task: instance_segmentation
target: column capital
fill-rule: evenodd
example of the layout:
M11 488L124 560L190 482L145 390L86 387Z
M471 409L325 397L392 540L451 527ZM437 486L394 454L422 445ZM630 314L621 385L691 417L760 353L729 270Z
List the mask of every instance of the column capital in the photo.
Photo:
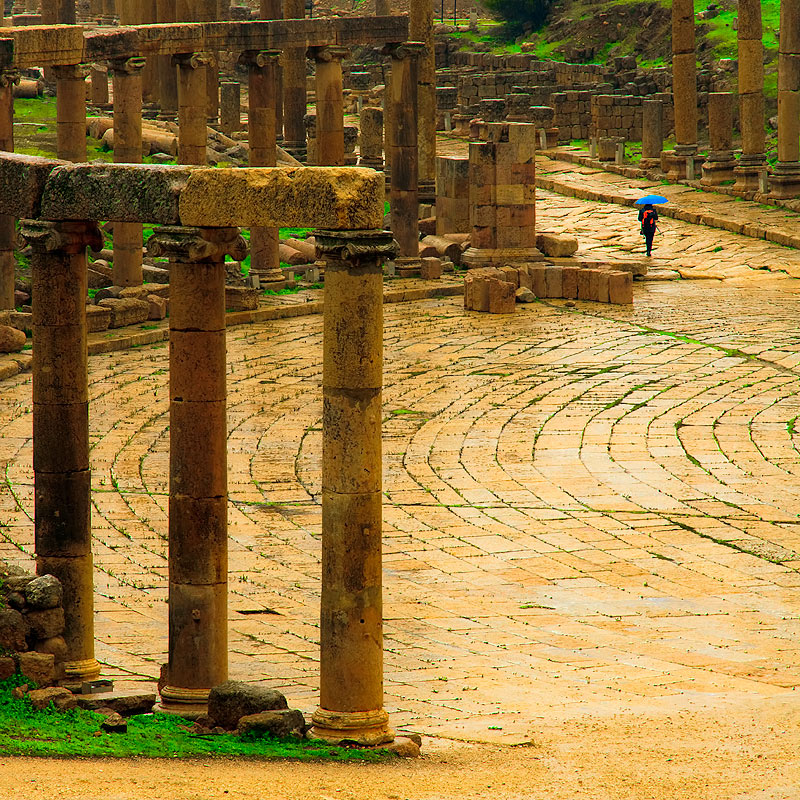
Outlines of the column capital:
M184 68L198 69L213 64L213 59L211 54L203 52L194 52L192 53L181 53L172 55L172 63L177 66Z
M315 239L317 255L327 260L347 262L357 265L373 262L378 264L397 255L398 247L390 231L378 230L333 231L325 230L315 230Z
M77 254L89 247L95 252L99 252L103 245L103 236L96 222L92 221L67 221L59 222L27 219L20 222L20 234L36 253L51 253L59 251L69 254Z
M88 64L75 64L71 65L57 65L52 67L55 76L57 80L62 79L84 80L89 75L90 67Z
M318 62L326 63L334 61L340 61L350 55L350 49L342 46L328 45L322 46L313 46L308 48L307 53L307 57Z
M381 52L395 60L401 60L419 58L426 54L427 49L424 43L420 42L404 42L400 43L387 43Z
M9 86L19 84L20 80L20 72L18 69L10 67L5 67L0 69L0 88L8 88Z
M272 49L267 50L251 50L243 51L239 57L239 63L244 66L262 68L269 66L277 66L282 54L282 50Z
M223 262L227 254L235 260L241 260L247 255L247 246L237 227L215 228L207 228L176 226L157 227L147 243L147 250L150 255L156 257L166 257L171 261L182 263L197 262L209 262L216 263Z
M108 61L108 66L114 73L128 75L133 75L139 73L146 66L146 59L142 57L131 57L129 58L112 59Z

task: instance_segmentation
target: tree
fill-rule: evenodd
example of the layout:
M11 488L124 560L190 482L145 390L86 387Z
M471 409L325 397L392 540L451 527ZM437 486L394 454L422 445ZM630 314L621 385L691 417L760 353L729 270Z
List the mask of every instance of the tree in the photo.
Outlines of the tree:
M553 0L484 0L484 5L492 12L505 21L511 34L518 35L525 30L536 30L544 23Z

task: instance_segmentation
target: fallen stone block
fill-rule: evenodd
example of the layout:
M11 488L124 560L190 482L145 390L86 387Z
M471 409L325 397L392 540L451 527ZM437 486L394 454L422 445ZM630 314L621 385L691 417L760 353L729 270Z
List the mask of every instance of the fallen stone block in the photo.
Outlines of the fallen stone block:
M531 290L526 287L520 287L515 293L516 301L522 303L528 303L535 302L536 298L535 294Z
M97 332L107 330L109 327L111 319L111 310L106 307L94 304L86 305L87 332Z
M150 713L156 701L156 694L148 692L124 691L111 691L77 696L78 707L89 710L98 711L102 708L106 708L125 717L141 714Z
M24 652L18 654L18 671L27 678L41 687L52 685L55 679L55 659L52 653Z
M421 279L432 280L440 279L443 271L441 258L435 257L427 257L421 259L420 274Z
M225 306L226 310L235 311L257 310L259 297L259 290L246 287L238 287L226 286L225 291Z
M536 235L536 247L546 256L552 258L562 258L571 256L578 250L578 242L575 237L567 235L543 232Z
M633 277L631 273L616 271L611 271L609 274L608 286L609 290L609 302L615 304L633 304Z
M63 711L72 709L77 707L77 701L75 696L69 690L62 687L47 687L49 688L36 689L29 692L28 696L34 709L39 710L44 710L52 702L57 709Z
M111 312L109 327L113 329L135 324L139 324L148 320L150 308L149 304L145 301L132 298L119 298L117 299L109 298L100 301L99 305L108 308Z
M167 315L169 302L167 298L150 294L145 297L146 302L148 302L150 307L150 311L148 319L152 321L159 321L165 319Z
M563 289L563 272L561 267L555 266L549 266L545 268L545 286L547 298L561 298Z
M304 732L305 720L301 711L294 709L267 710L259 713L244 716L239 719L236 731L239 736L248 734L255 735L271 735L279 738L302 737Z
M17 352L21 351L26 344L27 338L24 332L14 327L4 325L0 327L0 352L6 353Z
M498 314L505 314L514 313L516 309L515 285L509 282L493 279L489 279L489 313Z
M276 690L267 687L236 681L227 681L211 689L208 702L208 715L212 724L230 730L235 729L241 718L267 711L288 709L288 705L284 696Z

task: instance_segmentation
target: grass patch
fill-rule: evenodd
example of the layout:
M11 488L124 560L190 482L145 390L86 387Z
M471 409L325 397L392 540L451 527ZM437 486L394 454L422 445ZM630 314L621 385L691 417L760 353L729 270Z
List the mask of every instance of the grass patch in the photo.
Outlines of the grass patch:
M12 698L11 689L27 681L21 676L16 675L0 683L0 745L4 756L77 757L194 757L198 756L243 757L262 759L280 759L350 761L380 761L394 757L386 751L375 751L335 747L317 742L280 740L268 737L241 737L230 735L200 735L189 733L185 719L165 714L149 714L132 717L128 721L128 730L126 734L105 733L99 728L104 717L93 712L79 709L62 712L52 706L42 711L34 711L29 698Z

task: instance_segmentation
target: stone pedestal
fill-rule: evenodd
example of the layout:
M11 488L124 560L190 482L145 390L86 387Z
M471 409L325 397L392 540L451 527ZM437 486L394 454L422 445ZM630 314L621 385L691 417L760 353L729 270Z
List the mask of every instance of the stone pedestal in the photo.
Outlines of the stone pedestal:
M383 111L379 108L366 106L361 108L360 117L359 144L359 166L382 170L383 166Z
M306 84L306 48L286 48L283 52L283 123L284 149L300 161L305 161L306 149L304 119L306 112L307 95ZM305 17L305 0L284 0L284 18L289 19L301 19Z
M658 166L660 162L660 155L663 149L663 103L659 100L644 100L642 106L642 157L639 165L645 169Z
M5 215L0 215L0 310L15 309L14 287L15 283L15 264L14 253L16 245L16 233L15 218ZM0 71L0 150L12 152L14 148L13 125L13 87L19 80L19 73L15 70L5 69Z
M780 7L780 32L778 70L778 161L774 168L770 181L771 194L775 197L787 199L797 197L800 193L800 74L797 66L800 61L800 0L782 0Z
M247 250L237 228L204 229L181 227L157 228L147 244L150 253L170 259L170 486L169 513L169 658L161 691L161 710L191 717L206 713L209 690L227 679L227 483L225 299L225 255L241 261Z
M222 81L220 85L221 92L220 111L220 128L227 136L236 131L241 130L241 116L240 85L238 81Z
M178 117L179 129L178 164L192 164L205 166L207 162L207 122L206 68L210 62L206 53L177 54L172 58L178 69Z
M53 67L56 83L57 145L58 159L75 162L86 162L86 85L85 80L88 73L88 67L81 65L70 65Z
M418 102L417 122L418 126L418 175L420 196L424 202L435 202L436 114L436 96L435 53L433 27L434 23L433 4L428 0L411 0L409 8L409 40L422 43L424 47L419 54L417 68L418 86L417 90Z
M536 140L534 125L519 123L492 123L485 126L488 141L469 143L469 186L471 234L471 247L462 255L462 263L474 267L543 260L543 256L536 246L535 213L535 162Z
M408 43L386 48L392 59L389 93L390 112L388 139L390 155L388 159L392 166L390 198L392 232L398 244L398 254L401 258L418 260L419 256L418 184L417 111L417 60L424 47L421 43Z
M693 0L673 0L672 7L673 93L675 124L676 146L662 162L668 169L668 177L672 180L686 177L686 159L695 157L697 150L697 92L694 5Z
M317 145L317 164L321 166L343 166L345 162L343 104L342 71L341 61L350 53L346 48L328 46L311 48L308 55L315 60L316 91Z
M131 58L110 62L113 73L114 103L114 161L118 163L142 163L142 73L145 63L144 58ZM115 222L113 229L113 281L116 286L137 286L142 284L142 253L143 239L142 224Z
M761 0L738 0L738 71L740 114L740 126L742 137L742 155L735 170L736 178L735 188L750 191L759 190L760 175L766 170L765 151L765 106L763 88L764 79Z
M279 51L253 51L242 54L240 61L248 66L249 111L248 116L249 166L276 166L276 103L278 92ZM279 228L256 227L250 231L251 272L258 275L261 284L277 283L283 281L278 248L279 240Z
M703 163L701 183L705 185L719 185L734 179L734 169L736 165L732 149L733 113L734 95L726 92L709 93L708 101L710 149L707 160Z
M24 220L21 233L32 249L31 263L33 290L33 461L35 488L35 545L38 574L53 574L64 586L65 638L68 650L64 676L70 683L96 678L101 670L94 656L93 611L93 567L91 547L90 500L91 478L89 461L87 340L86 316L87 278L86 247L100 250L103 238L95 222L53 222Z
M386 743L394 739L383 704L382 587L382 479L381 422L383 314L382 260L395 254L391 235L383 231L316 231L317 248L326 262L325 279L323 356L322 555L322 587L320 613L320 704L312 718L311 736L333 742L354 741L365 746Z

